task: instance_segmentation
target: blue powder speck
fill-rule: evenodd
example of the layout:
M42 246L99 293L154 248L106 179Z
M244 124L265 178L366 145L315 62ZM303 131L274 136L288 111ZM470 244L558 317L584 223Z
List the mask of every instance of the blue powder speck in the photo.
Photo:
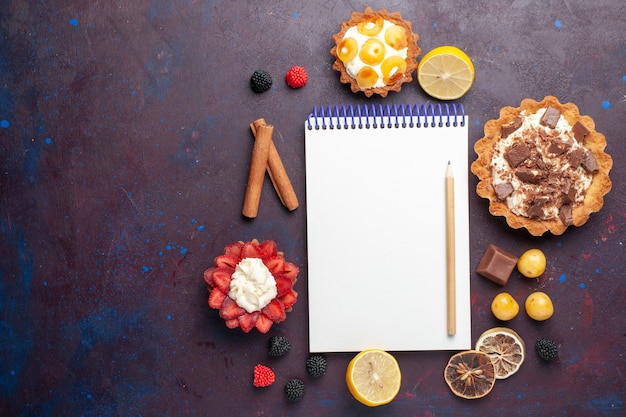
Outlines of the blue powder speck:
M294 12L293 14L293 18L296 19L299 17L299 13L298 12Z
M609 109L611 105L609 101L603 101L602 103L602 107L605 109Z
M433 23L433 28L437 28L438 24L437 23Z
M73 18L69 19L68 23L73 26L77 27L78 25L78 20L76 18Z
M584 283L580 283L579 287L582 289L584 289L586 287Z
M624 76L622 76L622 81L625 82L626 82L626 75Z
M600 273L600 269L599 268L595 270L596 273Z
M562 274L560 277L559 282L563 283L564 282L565 282L567 278L566 274Z
M142 266L142 273L147 273L149 271L149 267L147 266Z
M476 126L480 126L481 122L480 121L476 121L475 124Z
M46 139L45 137L45 143L47 144L51 144L52 141L51 138L47 137Z
M183 248L180 250L180 254L184 255L185 254L186 254L188 250L187 248Z
M169 315L166 316L167 320L173 320L173 319L172 315L167 314Z
M205 229L205 226L201 225L196 228L198 229L196 230L201 231Z
M564 27L563 26L562 22L560 20L556 19L554 23L555 27L560 28Z
M4 128L8 128L10 124L8 120L3 120L1 121L0 122L0 127Z
M167 249L168 251L172 249L173 248L169 245L167 245L166 247L166 251Z

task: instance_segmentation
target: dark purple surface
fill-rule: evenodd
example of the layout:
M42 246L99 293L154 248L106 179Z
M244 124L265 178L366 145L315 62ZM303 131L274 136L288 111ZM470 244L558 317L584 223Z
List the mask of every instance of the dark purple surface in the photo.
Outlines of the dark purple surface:
M515 271L505 288L521 303L534 289L549 292L557 308L554 317L543 323L533 322L523 313L509 323L526 341L530 351L519 373L497 384L489 396L472 402L454 397L441 378L451 352L397 352L404 379L398 399L383 408L369 409L352 400L343 380L350 354L328 354L329 372L318 380L307 377L307 268L303 122L314 106L341 103L433 103L414 82L384 99L367 99L340 84L331 59L332 36L353 11L362 11L367 3L137 0L126 2L0 1L0 5L0 229L2 233L0 272L0 416L459 416L621 416L625 414L626 276L624 242L626 226L624 123L626 116L626 4L620 1L553 1L475 2L377 2L371 6L399 12L414 24L423 52L448 43L466 50L476 66L476 84L461 100L470 118L468 160L474 160L473 143L481 137L484 122L497 116L501 106L517 106L525 96L539 100L548 94L577 104L606 136L613 161L613 189L602 208L584 227L569 230L563 235L534 238L489 215L486 202L470 193L472 328L474 341L483 330L499 324L488 310L491 299L501 288L473 272L488 244L493 243L515 254L534 246L545 251L549 266L538 282L523 279ZM202 272L227 243L254 238L276 240L287 259L300 266L299 299L288 319L265 335L227 330L215 310L209 310ZM257 219L247 220L240 215L253 139L247 125L260 116L276 126L274 140L302 204L294 213L284 210L267 179ZM531 349L538 337L553 337L561 347L557 362L543 364ZM252 387L252 368L259 362L274 368L278 381L267 389ZM270 335L286 335L294 346L285 358L270 359L265 348ZM255 69L267 69L274 77L273 89L255 96L247 82ZM303 65L309 73L309 83L299 91L288 88L282 78L291 65ZM304 380L308 389L301 403L288 404L282 391L286 380L297 377ZM420 332L396 323L398 331ZM470 175L471 190L478 181Z

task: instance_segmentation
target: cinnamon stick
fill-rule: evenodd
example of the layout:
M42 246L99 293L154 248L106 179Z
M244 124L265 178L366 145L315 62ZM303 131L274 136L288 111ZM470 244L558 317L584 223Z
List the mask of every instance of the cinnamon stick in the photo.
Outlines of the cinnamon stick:
M296 209L299 205L298 199L293 188L276 147L272 141L270 144L268 159L267 169L269 176L282 204L289 210L292 211ZM259 127L265 124L265 120L260 118L251 123L250 127L255 138L257 137L257 132Z
M245 217L252 218L257 216L265 173L267 168L270 145L272 141L273 126L269 125L263 125L258 127L257 134L252 153L248 182L246 189L242 213Z

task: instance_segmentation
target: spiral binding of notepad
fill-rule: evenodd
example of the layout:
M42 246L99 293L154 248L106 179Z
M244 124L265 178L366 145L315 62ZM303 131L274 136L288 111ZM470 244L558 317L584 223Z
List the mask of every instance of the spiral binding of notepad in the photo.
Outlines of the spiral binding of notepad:
M390 104L384 105L342 105L316 106L307 119L307 126L308 130L317 129L335 129L406 128L465 126L465 112L462 104L439 104L406 105Z

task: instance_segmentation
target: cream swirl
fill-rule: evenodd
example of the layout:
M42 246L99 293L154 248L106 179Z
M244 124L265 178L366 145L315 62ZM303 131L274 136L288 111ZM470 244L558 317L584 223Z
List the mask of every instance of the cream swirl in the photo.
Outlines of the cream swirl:
M243 258L237 265L231 279L230 286L229 297L236 301L237 304L249 313L260 310L271 302L276 297L277 293L276 281L270 271L259 258Z

